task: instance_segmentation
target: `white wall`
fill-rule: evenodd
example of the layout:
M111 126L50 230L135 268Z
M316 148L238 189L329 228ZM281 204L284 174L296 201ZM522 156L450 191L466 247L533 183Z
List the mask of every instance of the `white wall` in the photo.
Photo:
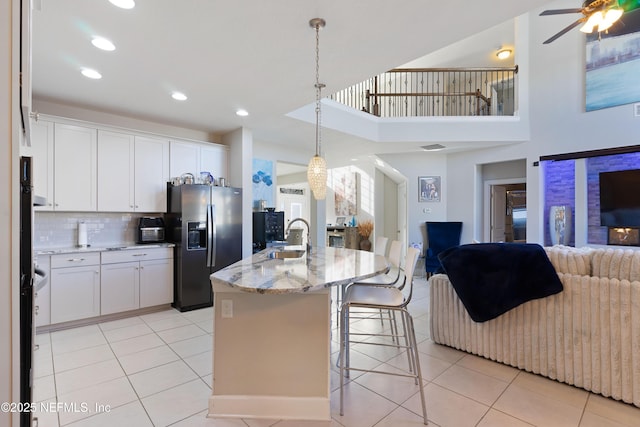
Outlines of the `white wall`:
M448 210L448 202L452 197L457 197L456 193L451 191L450 179L447 175L447 155L436 153L420 152L419 153L379 155L384 161L401 172L407 179L407 244L413 242L424 242L426 238L425 221L432 221L459 220L459 212ZM441 202L418 202L419 193L418 180L419 176L441 176Z

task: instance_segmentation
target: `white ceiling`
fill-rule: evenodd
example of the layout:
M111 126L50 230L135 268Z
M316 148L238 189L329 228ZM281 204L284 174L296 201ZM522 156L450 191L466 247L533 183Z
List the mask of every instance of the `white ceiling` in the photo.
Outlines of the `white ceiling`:
M328 21L320 36L320 80L327 85L326 95L363 80L373 75L427 56L414 64L421 66L495 66L494 56L499 46L513 46L513 17L545 4L549 0L493 0L486 2L463 0L434 1L418 0L327 0L319 1L283 0L136 0L136 8L129 10L118 9L105 0L39 0L33 15L33 92L36 99L48 100L207 132L219 135L244 126L252 130L254 139L265 142L292 145L313 152L314 125L286 117L288 113L314 101L315 93L315 31L307 24L310 18L321 17ZM99 51L89 42L95 34L110 39L118 48L112 52ZM79 74L82 67L94 68L104 76L101 80L90 80ZM169 97L174 89L183 92L190 98L183 103ZM349 138L330 131L323 134L325 140ZM234 115L237 108L245 108L251 114L244 119ZM367 150L366 141L354 139L355 143ZM446 51L440 49L452 45L457 48Z

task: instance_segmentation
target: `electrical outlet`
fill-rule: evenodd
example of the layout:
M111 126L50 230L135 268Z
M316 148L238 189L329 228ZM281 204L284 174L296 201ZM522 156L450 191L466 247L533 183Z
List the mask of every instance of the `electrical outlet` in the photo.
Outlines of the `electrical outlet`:
M221 317L224 318L232 318L233 316L233 301L228 299L225 299L221 300Z

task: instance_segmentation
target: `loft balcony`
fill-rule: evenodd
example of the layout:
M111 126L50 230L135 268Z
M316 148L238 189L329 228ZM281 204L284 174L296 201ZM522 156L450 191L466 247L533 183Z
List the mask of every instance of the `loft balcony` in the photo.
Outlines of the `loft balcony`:
M405 151L416 151L416 142L420 148L433 144L444 145L447 150L462 150L514 144L528 140L530 136L527 76L520 73L518 66L506 68L408 68L394 69L342 90L322 99L322 127L379 143L373 150L377 153ZM289 117L311 123L315 123L315 105L309 104L288 114ZM336 143L336 148L343 154L350 148Z
M518 66L507 68L405 68L393 69L333 94L328 98L347 106L382 118L401 117L509 116L513 116L517 110L517 84Z

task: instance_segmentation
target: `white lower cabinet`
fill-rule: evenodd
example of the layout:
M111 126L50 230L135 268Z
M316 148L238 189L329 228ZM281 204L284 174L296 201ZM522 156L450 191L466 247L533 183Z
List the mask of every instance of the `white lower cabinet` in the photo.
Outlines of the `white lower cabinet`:
M100 310L102 315L110 314L139 308L139 291L140 287L139 270L140 269L139 262L128 262L124 263L101 265L101 306Z
M173 299L173 248L165 247L155 247L86 253L58 254L51 256L50 281L50 323L53 324L95 317L172 303ZM42 319L36 318L37 325L49 324L45 303L49 301L49 296L41 290L38 294L37 305L42 301L44 311Z
M144 261L140 262L140 307L142 308L165 304L173 303L173 258L169 259L163 259Z
M51 293L51 324L93 317L100 315L100 253L67 254L53 255L51 259L51 273L50 277Z
M156 248L148 249L140 248L102 253L101 315L171 303L173 299L173 248Z

